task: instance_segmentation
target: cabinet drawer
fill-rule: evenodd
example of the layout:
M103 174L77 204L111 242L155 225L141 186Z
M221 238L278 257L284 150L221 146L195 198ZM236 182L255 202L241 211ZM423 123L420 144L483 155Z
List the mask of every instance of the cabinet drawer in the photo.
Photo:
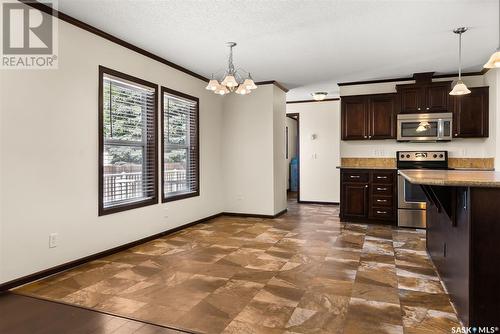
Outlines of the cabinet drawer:
M373 196L372 199L372 207L388 207L392 208L393 206L393 198L391 197L387 197Z
M364 182L364 183L368 182L369 177L367 172L362 172L350 171L348 172L344 172L343 175L343 181L346 182Z
M393 196L393 186L384 184L385 185L373 185L372 187L372 191L373 195L392 196Z
M394 177L392 172L382 172L376 171L372 173L372 182L374 183L391 184L393 183L393 179Z
M377 219L390 220L394 220L393 209L389 208L372 208L371 211L371 217Z

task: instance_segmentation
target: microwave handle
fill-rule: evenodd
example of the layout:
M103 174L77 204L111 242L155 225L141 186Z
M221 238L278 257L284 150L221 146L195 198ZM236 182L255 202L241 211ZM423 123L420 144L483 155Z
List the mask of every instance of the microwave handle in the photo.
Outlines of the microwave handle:
M443 119L439 119L438 122L438 138L436 139L442 139L444 136L444 121Z

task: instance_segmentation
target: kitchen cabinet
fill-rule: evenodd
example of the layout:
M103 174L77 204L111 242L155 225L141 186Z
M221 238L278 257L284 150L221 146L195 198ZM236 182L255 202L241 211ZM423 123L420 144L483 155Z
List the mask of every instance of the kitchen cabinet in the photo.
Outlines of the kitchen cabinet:
M451 96L450 98L453 109L453 138L467 138L488 137L489 133L489 120L488 116L489 112L489 87L477 87L475 88L470 88L471 92L470 94L459 96Z
M343 187L343 195L342 199L343 205L343 216L346 218L366 218L368 215L368 184L360 183L344 183L342 187Z
M451 81L445 81L441 82L433 82L413 84L396 85L396 88L399 95L400 105L400 113L420 113L443 112L447 112L449 109L449 93L451 90Z
M364 169L341 169L341 190L340 213L341 221L348 221L370 223L395 224L396 189L395 185L396 177L394 170Z
M342 140L392 139L396 138L396 94L383 94L352 96L342 97L341 102L341 106Z
M395 94L381 94L379 95L375 95L368 98L368 105L369 139L392 139L396 137L396 98Z
M342 140L352 140L367 139L368 134L367 123L368 118L367 107L367 100L362 96L354 96L350 97L343 97L341 100L341 106Z

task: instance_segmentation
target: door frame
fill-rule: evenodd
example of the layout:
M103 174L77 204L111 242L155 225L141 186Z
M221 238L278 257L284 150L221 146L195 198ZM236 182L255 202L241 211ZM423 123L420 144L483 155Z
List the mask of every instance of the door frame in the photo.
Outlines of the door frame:
M300 113L286 113L286 117L288 117L297 121L297 146L298 170L298 181L297 202L301 204L300 195Z

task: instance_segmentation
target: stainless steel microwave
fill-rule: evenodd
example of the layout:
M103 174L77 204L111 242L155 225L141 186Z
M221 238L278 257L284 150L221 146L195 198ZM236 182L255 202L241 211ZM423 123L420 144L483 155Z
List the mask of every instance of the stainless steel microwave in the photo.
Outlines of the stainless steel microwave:
M425 114L399 114L397 117L397 141L450 141L452 138L452 113L429 113Z

